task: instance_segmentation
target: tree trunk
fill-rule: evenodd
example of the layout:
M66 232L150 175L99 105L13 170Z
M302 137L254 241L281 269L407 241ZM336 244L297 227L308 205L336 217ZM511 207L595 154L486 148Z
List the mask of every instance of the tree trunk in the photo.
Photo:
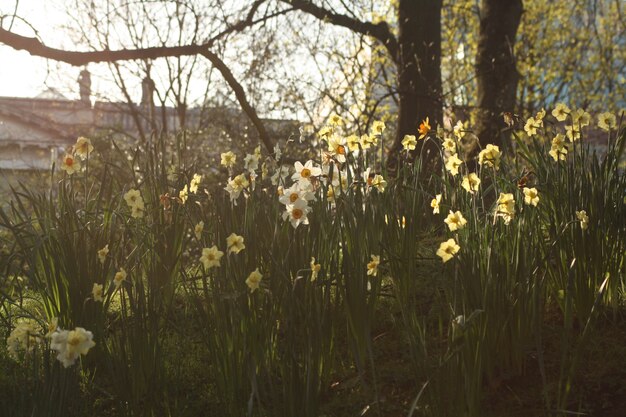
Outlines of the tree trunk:
M476 62L478 110L475 130L480 142L481 146L491 143L498 145L505 144L504 122L503 113L513 111L515 105L517 85L520 77L515 64L514 49L515 39L523 10L522 0L482 0L481 7L480 26ZM479 147L475 147L470 153L473 157L477 152Z
M441 56L441 16L442 0L399 0L399 29L397 66L399 103L397 133L389 157L388 164L390 169L395 169L402 146L401 142L406 134L416 135L421 122L428 117L432 126L439 125L443 122L442 101ZM424 156L428 161L432 156L432 149L424 149ZM416 155L422 152L418 147Z

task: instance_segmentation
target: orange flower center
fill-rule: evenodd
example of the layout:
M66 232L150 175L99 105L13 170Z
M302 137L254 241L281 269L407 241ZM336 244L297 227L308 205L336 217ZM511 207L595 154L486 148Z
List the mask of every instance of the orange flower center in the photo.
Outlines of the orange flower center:
M311 172L310 169L306 168L303 168L301 172L301 177L305 178L309 178L311 176Z
M345 147L342 145L338 145L337 149L337 153L341 155L344 155L345 153Z
M300 219L303 215L304 214L302 210L297 208L294 208L292 212L292 217L295 219Z
M291 203L294 203L299 197L300 196L296 193L291 193L289 199Z
M65 165L69 167L73 166L74 162L74 159L71 157L67 157L65 160Z
M73 335L69 338L68 339L68 344L73 346L77 346L80 342L80 337L76 336L78 335Z

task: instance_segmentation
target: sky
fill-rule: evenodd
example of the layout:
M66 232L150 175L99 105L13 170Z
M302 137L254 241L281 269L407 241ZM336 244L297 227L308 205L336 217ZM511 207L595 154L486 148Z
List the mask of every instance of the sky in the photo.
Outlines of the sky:
M44 59L32 56L24 51L18 51L0 44L0 96L33 97L40 93L47 88L46 83L50 85L57 84L58 78L57 71L48 72L56 69L57 64L48 62ZM17 14L26 19L33 27L39 31L46 43L52 46L60 46L64 44L64 39L59 28L66 20L66 15L58 8L66 0L19 0ZM0 15L12 14L15 8L16 0L0 0ZM15 21L13 29L22 35L33 36L34 32L28 29L23 22ZM78 70L63 66L64 76L76 79L78 75ZM3 28L8 29L6 17ZM71 96L70 90L63 92Z

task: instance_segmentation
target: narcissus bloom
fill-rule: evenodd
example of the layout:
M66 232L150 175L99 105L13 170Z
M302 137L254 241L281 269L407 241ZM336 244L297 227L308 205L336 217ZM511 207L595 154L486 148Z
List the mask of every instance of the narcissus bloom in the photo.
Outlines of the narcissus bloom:
M279 198L280 203L286 205L295 203L299 199L310 201L315 200L315 196L312 185L307 181L297 182L290 187L282 191L282 194Z
M140 191L135 189L130 189L129 191L124 194L124 200L126 201L127 205L131 207L135 205L139 205L139 204L143 205L143 200Z
M244 242L244 238L241 236L234 234L236 233L230 233L232 234L228 236L226 241L227 245L227 249L229 253L233 253L237 254L238 253L245 248Z
M343 123L343 119L338 115L334 113L332 114L331 114L328 120L329 125L337 126L342 124Z
M366 150L373 146L376 146L378 142L378 138L376 135L372 135L364 134L359 138L359 142L363 150Z
M405 135L401 143L402 143L404 150L408 151L415 150L417 142L416 137L415 135Z
M430 124L429 123L429 118L427 117L420 125L418 130L420 134L419 139L423 139L430 132L431 128Z
M533 187L534 188L525 188L527 187L523 188L523 192L525 196L524 200L525 204L534 206L536 207L539 201L539 195L537 189Z
M347 145L345 139L337 135L331 135L328 141L328 150L335 159L340 163L344 163L346 160L346 155Z
M203 221L199 221L194 227L194 234L197 240L200 240L202 236L202 233L204 229L204 223Z
M198 190L199 185L202 179L202 176L198 174L194 174L189 187L189 192L196 194Z
M56 351L58 353L57 358L63 365L66 368L74 364L80 355L86 355L91 348L95 346L95 342L93 342L93 333L80 327L78 327L71 331L60 330L52 334L50 346L52 350Z
M321 269L321 264L317 263L315 257L312 257L310 262L311 274L311 281L315 281L317 278Z
M254 154L247 154L244 159L244 167L248 172L252 172L257 170L259 165L260 158L260 154L252 153Z
M179 193L179 198L181 203L184 204L185 204L188 198L189 193L187 184L185 184L185 185L181 191Z
M316 177L322 174L321 168L314 166L313 160L308 160L304 165L297 160L294 165L295 169L295 172L292 176L292 180L297 181L310 181L312 177Z
M385 129L386 127L384 122L380 121L374 121L372 125L372 129L371 131L373 135L381 135Z
M203 248L201 258L200 256L200 261L207 270L211 268L220 266L220 261L224 253L221 251L215 245L210 248Z
M560 133L554 136L552 142L551 149L548 154L556 161L562 161L566 160L566 158L568 151L565 141L565 137Z
M385 189L387 184L386 180L381 176L383 175L376 174L371 180L369 183L374 188L379 192L384 192Z
M434 199L431 200L431 206L433 209L433 214L437 214L440 213L440 203L442 198L442 194L437 194Z
M69 175L73 174L80 171L81 167L80 161L70 154L66 154L62 160L61 169L65 171Z
M497 145L488 144L485 149L482 150L479 154L479 165L484 166L491 167L497 170L499 169L501 153Z
M589 218L585 210L580 210L582 211L576 211L576 216L580 223L580 225L582 230L586 230L588 228L589 222Z
M236 161L236 155L231 151L229 151L225 153L221 153L221 165L227 168L231 168L235 165Z
M105 247L104 247L97 252L98 258L101 264L105 264L104 263L109 252L108 244L106 244Z
M565 127L566 131L566 135L570 142L574 142L580 139L581 137L581 133L580 126L578 125L568 125L566 126Z
M374 276L378 275L378 267L380 263L380 256L376 255L371 255L371 260L367 265L367 275Z
M460 140L464 137L466 132L465 131L466 127L464 123L461 121L459 119L453 128L453 132L456 138Z
M440 257L444 263L448 261L453 258L455 254L459 252L460 247L453 238L441 243L439 248L435 254Z
M456 176L459 172L459 168L463 162L458 158L459 157L455 154L449 156L446 160L445 164L445 168L454 176Z
M119 288L126 279L127 275L127 274L124 268L120 268L120 270L115 274L114 279L114 284L116 288Z
M249 181L244 174L240 174L233 178L229 180L225 189L229 194L230 200L235 202L235 205L237 199L240 195L242 191L250 185Z
M444 150L448 151L451 155L452 154L456 153L456 145L455 141L451 138L445 138L442 144Z
M533 117L529 117L526 122L524 128L525 131L529 137L533 137L532 136L537 134L537 129L541 127L543 124L541 120L538 120Z
M8 351L10 356L17 359L20 352L29 352L33 351L37 344L41 342L41 336L38 327L33 322L20 322L11 332L6 342Z
M87 158L90 153L94 150L94 148L91 143L90 139L83 137L79 137L76 142L76 143L73 147L74 153L82 158L83 160Z
M598 115L598 127L606 131L608 131L612 129L615 129L617 125L616 116L613 114L609 112L605 112Z
M103 286L102 284L94 283L92 289L92 296L94 301L97 302L102 302L103 300Z
M295 203L286 205L286 210L283 214L283 221L288 219L293 227L296 228L301 224L309 224L308 218L307 216L311 209L307 204L306 200L298 199Z
M572 124L577 127L584 127L589 125L591 121L591 117L590 114L583 109L580 108L575 110L572 113Z
M351 135L346 138L346 143L349 150L349 151L354 152L359 150L360 140L360 138L356 135Z
M515 213L515 202L513 194L509 193L501 193L497 201L496 216L503 218L504 222L508 225L512 219Z
M454 212L450 211L449 214L444 221L449 227L450 231L454 231L462 229L467 223L467 220L463 216L461 212L459 211Z
M563 103L558 103L555 108L552 112L552 115L559 121L565 121L567 117L570 113L570 110L568 106Z
M260 283L263 277L258 268L251 272L245 282L246 284L249 288L252 294L256 290L260 287Z
M47 338L51 337L51 336L58 328L58 317L53 317L48 323L47 329L48 331L46 335L44 336Z
M478 191L481 181L477 174L473 173L471 173L463 177L462 186L465 190L471 194L473 194L477 191Z

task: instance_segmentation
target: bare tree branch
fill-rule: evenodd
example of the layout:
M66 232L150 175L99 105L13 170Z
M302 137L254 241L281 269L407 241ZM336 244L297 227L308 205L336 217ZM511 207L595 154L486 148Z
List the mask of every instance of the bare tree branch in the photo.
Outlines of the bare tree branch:
M391 31L389 25L385 22L375 23L369 22L365 22L355 18L328 10L315 4L310 0L280 0L290 5L295 9L305 12L321 20L350 29L355 32L374 37L382 43L386 48L394 61L398 63L398 51L399 53L398 41Z

